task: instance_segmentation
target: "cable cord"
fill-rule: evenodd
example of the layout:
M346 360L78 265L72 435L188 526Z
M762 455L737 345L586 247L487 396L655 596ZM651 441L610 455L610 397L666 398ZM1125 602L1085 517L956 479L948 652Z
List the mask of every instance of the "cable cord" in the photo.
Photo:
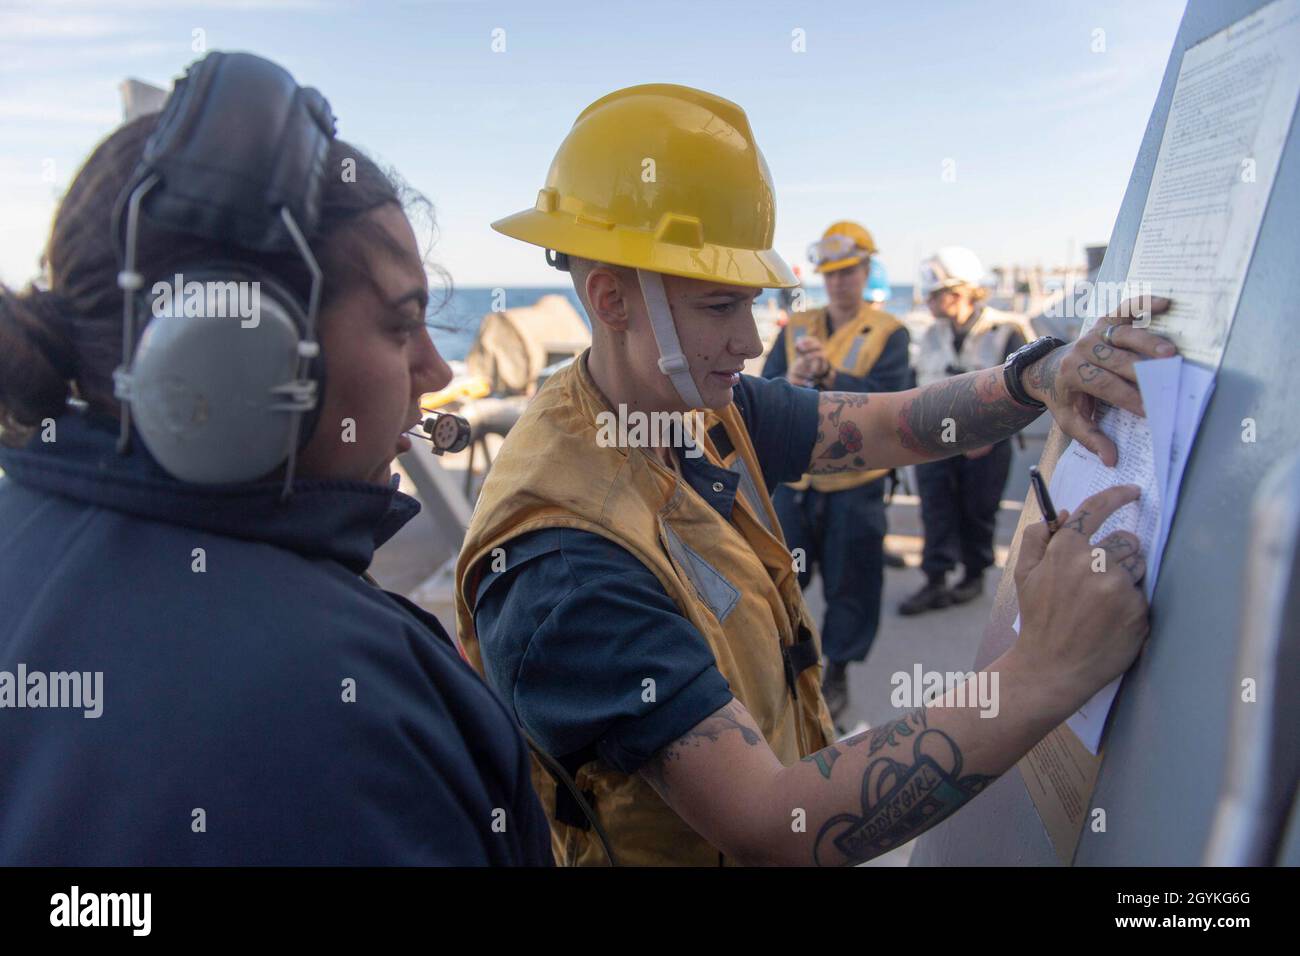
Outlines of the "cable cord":
M592 809L578 789L576 783L566 770L553 758L539 747L526 733L525 739L530 749L556 780L564 785L592 826L601 844L610 866L619 866L607 835Z

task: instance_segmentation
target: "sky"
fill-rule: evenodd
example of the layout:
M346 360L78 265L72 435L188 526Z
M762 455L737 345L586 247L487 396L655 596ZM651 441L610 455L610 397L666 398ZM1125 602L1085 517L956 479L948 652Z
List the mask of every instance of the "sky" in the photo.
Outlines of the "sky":
M948 243L970 246L987 265L1052 265L1083 260L1083 246L1108 240L1185 6L1173 0L866 2L690 0L555 2L348 0L0 0L0 282L19 286L34 277L57 202L90 150L122 120L119 84L128 75L166 88L203 49L246 50L273 59L330 99L343 138L396 169L434 204L438 227L431 255L459 286L518 287L562 284L539 250L492 232L489 222L532 205L555 151L583 107L612 90L648 81L703 87L743 106L774 178L778 202L776 247L789 263L806 265L806 248L833 220L854 219L873 231L892 281L911 282L923 254Z

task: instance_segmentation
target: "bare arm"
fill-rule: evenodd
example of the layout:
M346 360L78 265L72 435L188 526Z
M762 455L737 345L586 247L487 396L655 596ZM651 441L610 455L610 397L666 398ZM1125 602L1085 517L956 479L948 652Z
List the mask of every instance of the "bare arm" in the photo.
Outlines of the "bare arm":
M728 856L742 863L838 865L863 861L910 840L956 811L1005 771L1051 729L1132 661L1146 632L1146 603L1136 585L1144 570L1134 536L1120 531L1099 543L1112 559L1107 570L1095 572L1089 538L1111 512L1137 497L1132 487L1115 487L1087 500L1050 540L1041 524L1025 530L1016 576L1023 616L1021 639L980 677L973 674L934 703L784 767L765 741L750 713L735 699L661 751L640 772L685 821Z
M735 861L746 864L839 865L867 860L909 840L947 817L999 776L1054 725L1052 716L1031 717L1042 709L1031 705L1013 717L1005 711L990 722L970 708L919 708L883 726L832 745L787 768L780 764L745 707L735 699L662 751L640 772L686 822Z
M819 426L810 471L818 474L907 465L944 458L989 445L1015 434L1042 412L1014 401L1006 390L1001 367L968 373L923 387L896 393L870 393L824 392L819 398Z
M1019 404L1006 392L1002 366L961 375L905 392L872 394L829 392L820 394L818 434L808 471L822 473L903 466L953 456L1008 438L1041 414L1041 410ZM1131 299L1076 342L1059 348L1024 370L1023 385L1031 398L1044 402L1064 432L1114 466L1118 451L1094 421L1100 401L1144 415L1136 380L1136 361L1175 354L1170 342L1131 325L1140 303ZM1145 304L1151 314L1166 311L1169 300L1156 299ZM1109 324L1117 326L1111 345L1102 340L1102 333Z

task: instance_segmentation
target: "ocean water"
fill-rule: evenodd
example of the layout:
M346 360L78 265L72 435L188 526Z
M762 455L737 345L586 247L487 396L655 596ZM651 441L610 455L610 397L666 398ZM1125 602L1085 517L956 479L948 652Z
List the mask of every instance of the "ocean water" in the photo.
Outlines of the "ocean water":
M586 316L572 287L511 287L500 290L486 287L457 287L444 304L436 293L426 320L435 344L445 359L463 360L471 347L483 316L497 308L515 308L535 304L543 295L560 294L566 297L585 321ZM892 286L891 297L885 306L886 310L901 318L912 308L912 286ZM823 305L826 299L822 287L812 287L807 290L807 302L812 307ZM775 291L765 291L756 302L756 311L768 309L768 301L776 298Z
M440 296L434 292L426 320L433 341L444 358L450 360L463 360L471 347L483 317L497 308L518 308L535 304L541 297L551 294L562 294L585 320L585 313L576 295L571 287L508 287L503 289L483 287L456 287L444 304L440 304Z

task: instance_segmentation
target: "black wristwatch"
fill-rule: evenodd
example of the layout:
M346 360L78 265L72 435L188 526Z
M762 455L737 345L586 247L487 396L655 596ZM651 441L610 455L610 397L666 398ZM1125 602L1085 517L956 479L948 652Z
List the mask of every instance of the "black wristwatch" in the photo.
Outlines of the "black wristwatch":
M1044 336L1019 348L1009 356L1003 367L1005 387L1014 400L1023 405L1041 410L1047 408L1046 404L1030 397L1023 386L1022 378L1024 369L1066 343L1062 340L1053 336Z

